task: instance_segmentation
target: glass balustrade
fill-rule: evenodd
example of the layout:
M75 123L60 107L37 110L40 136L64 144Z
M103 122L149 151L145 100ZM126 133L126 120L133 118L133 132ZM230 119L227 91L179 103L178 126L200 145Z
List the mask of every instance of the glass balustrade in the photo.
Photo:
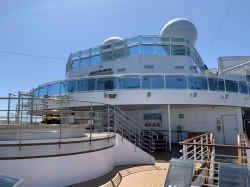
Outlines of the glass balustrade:
M75 53L71 53L70 57L69 64L70 69L74 69L96 64L108 61L111 61L122 58L140 55L160 55L158 56L165 55L186 55L193 59L199 68L203 70L203 62L196 50L190 43L187 39L183 38L175 38L155 36L138 36L136 37L129 38L122 41L116 41L113 43L81 51Z
M45 84L33 90L34 97L43 97L57 95L66 95L70 93L75 93L96 91L109 90L115 90L148 89L185 89L205 91L207 90L211 91L230 92L246 94L250 94L250 84L246 84L245 82L239 82L231 80L220 79L212 77L184 76L186 75L129 75L119 76L115 75L113 76L106 77L88 78L80 78L76 80L65 80L57 82Z

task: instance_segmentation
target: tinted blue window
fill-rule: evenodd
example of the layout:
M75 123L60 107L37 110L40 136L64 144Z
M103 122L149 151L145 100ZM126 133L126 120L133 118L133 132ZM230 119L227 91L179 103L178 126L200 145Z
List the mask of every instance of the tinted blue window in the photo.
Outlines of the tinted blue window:
M107 52L109 53L103 53L101 54L102 62L109 61L113 60L112 59L112 52Z
M170 38L168 37L156 37L155 39L157 43L168 42L170 42Z
M166 76L165 78L166 84L166 88L175 89L187 89L187 78L183 76Z
M139 54L139 46L132 46L134 47L130 47L126 49L126 54L127 52L126 56L135 56Z
M170 46L168 45L157 45L155 46L156 50L156 55L169 55L170 53Z
M186 46L187 54L187 56L191 57L190 56L190 48Z
M173 45L171 45L171 55L185 55L185 46Z
M91 64L96 64L100 63L100 55L95 55L97 56L92 56L91 59Z
M92 48L91 50L91 54L98 53L100 53L100 47L96 47L98 48Z
M97 81L97 90L110 90L117 89L117 79L116 77L113 77L109 78L98 78Z
M248 94L248 90L247 85L245 82L241 82L239 83L240 87L240 92L244 94Z
M151 89L164 88L164 77L162 76L143 76L142 79L142 88L147 88Z
M75 80L73 81L69 81L68 84L68 92L73 93L71 92L76 92L76 81Z
M34 89L33 94L35 98L38 98L39 96L39 88L35 88L37 89Z
M135 76L131 77L133 76L129 76L125 77L118 77L118 81L119 89L139 89L140 87L140 77Z
M88 79L88 91L91 91L95 90L95 84L96 80L94 79Z
M89 66L90 65L89 58L84 58L80 60L80 67Z
M119 48L123 47L124 49L125 45L125 42L123 41L119 41L121 42L117 42L113 43L113 47L116 48L121 47Z
M81 57L88 56L89 56L90 51L88 50L84 51L81 51L80 55L81 53Z
M87 88L88 82L88 80L78 80L77 83L77 92L86 91L88 91L88 86Z
M190 45L190 41L186 39L186 43Z
M226 86L226 91L233 92L238 92L238 83L235 81L229 80L225 80Z
M171 42L185 42L185 39L183 38L171 38Z
M45 86L43 86L39 88L39 97L44 97L44 95L47 95L47 85Z
M71 59L79 57L79 53L73 53L75 54L71 54L71 58L73 58Z
M113 56L114 60L117 59L125 57L125 49L120 49L122 50L117 50L113 52Z
M214 91L225 91L224 79L223 81L223 79L209 78L208 77L209 86L209 90Z
M154 55L154 46L152 45L140 45L140 54L144 55L148 54L146 55Z
M189 83L188 81L189 86L189 90L190 89L205 90L203 89L207 90L208 88L207 84L207 80L206 78L196 77L188 77Z
M60 92L62 96L63 95L69 92L67 91L68 87L68 83L66 80L65 82L61 82L60 88Z
M49 97L51 95L56 95L60 94L60 82L59 82L57 83L56 83L48 85L48 93Z
M79 60L74 60L73 62L72 60L71 68L79 68Z
M140 38L141 43L142 42L149 43L153 43L154 41L154 37L148 37L144 36L146 37L142 36Z
M127 38L126 42L128 45L134 43L138 42L139 41L139 37L134 38L128 39Z

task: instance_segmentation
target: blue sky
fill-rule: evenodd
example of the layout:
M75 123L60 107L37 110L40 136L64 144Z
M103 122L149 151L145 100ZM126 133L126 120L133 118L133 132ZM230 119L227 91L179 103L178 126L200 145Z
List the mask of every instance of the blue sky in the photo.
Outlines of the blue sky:
M209 68L216 67L217 63L217 57L222 56L239 56L241 55L250 56L250 13L249 9L250 5L250 0L235 0L221 29L208 55L206 55L213 39L222 19L230 0L157 0L153 1L147 0L78 0L44 0L40 1L36 0L0 0L0 51L4 51L62 58L67 59L70 52L81 50L99 45L106 39L112 36L116 36L124 38L140 34L158 35L165 24L169 21L175 18L185 18L193 22L198 31L198 40L195 47ZM58 60L23 56L0 53L0 96L4 97L11 93L16 93L19 91L28 91L36 87L40 84L65 78L65 68L66 60Z

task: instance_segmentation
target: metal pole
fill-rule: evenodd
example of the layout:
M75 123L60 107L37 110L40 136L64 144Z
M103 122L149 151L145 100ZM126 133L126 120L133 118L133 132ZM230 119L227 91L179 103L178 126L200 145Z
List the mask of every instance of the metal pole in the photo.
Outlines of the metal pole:
M8 106L7 120L7 125L9 125L9 120L10 122L9 117L10 105L10 101L11 93L9 93Z
M108 134L110 134L110 113L109 115L110 109L108 104Z
M60 137L59 148L61 148L61 133L62 119L62 99L61 101L61 105L60 118Z
M170 113L170 105L168 105L168 117L169 131L169 149L171 152L171 126Z
M91 104L91 114L90 112L91 116L90 120L91 118L90 123L90 144L91 146L92 136L92 126L93 120L92 107L92 101Z
M18 95L18 101L17 108L18 106L17 117L17 125L19 125L20 118L19 120L20 114L20 101L21 93L19 90Z

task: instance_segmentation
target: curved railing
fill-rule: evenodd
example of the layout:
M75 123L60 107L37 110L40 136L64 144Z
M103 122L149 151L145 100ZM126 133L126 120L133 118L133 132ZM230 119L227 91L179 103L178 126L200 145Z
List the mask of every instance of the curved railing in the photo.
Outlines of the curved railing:
M104 103L66 99L50 98L17 97L19 98L11 97L8 98L0 98L0 141L11 141L18 140L21 148L23 140L34 140L55 139L59 139L58 143L60 148L60 146L62 139L89 137L90 145L93 138L93 133L106 133L108 137L110 133L118 133L136 146L150 153L155 151L155 145L153 136L159 137L157 134L134 120L117 107L115 106Z
M80 93L98 91L107 91L130 90L143 89L148 90L179 89L179 90L184 89L204 91L210 90L211 91L229 92L246 94L250 94L250 84L246 83L246 82L227 79L223 79L216 77L199 76L191 75L164 74L163 74L133 74L129 75L111 75L91 77L81 77L57 81L41 85L37 88L31 91L34 95L34 97L44 97L51 96L66 95L76 93Z
M66 74L69 69L74 69L101 63L103 62L139 55L155 55L159 56L180 55L184 55L188 56L194 60L194 61L201 70L205 70L203 67L204 63L200 56L194 47L190 43L190 41L185 38L181 37L176 38L170 37L164 37L148 35L141 35L129 38L126 38L121 41L117 41L103 45L76 52L70 54L66 69Z

